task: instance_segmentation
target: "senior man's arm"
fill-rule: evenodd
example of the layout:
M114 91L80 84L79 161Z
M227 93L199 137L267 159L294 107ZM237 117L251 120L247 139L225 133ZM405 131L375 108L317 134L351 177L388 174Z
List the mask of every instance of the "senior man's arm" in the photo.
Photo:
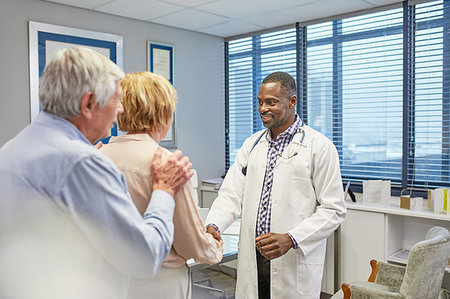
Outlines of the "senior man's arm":
M177 152L172 155L169 160L164 163L158 161L160 153L156 155L156 159L152 165L152 170L155 178L154 189L150 203L143 218L139 213L132 201L128 192L124 177L114 165L100 153L81 158L75 165L61 187L61 196L68 211L74 221L93 245L115 269L128 276L145 278L155 274L171 248L173 237L173 214L175 203L172 196L191 176L190 161L182 157L181 152Z

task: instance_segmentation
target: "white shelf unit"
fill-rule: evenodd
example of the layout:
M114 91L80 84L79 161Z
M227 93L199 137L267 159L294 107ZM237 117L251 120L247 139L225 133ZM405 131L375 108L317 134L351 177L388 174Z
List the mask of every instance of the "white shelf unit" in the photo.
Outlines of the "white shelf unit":
M436 218L428 217L421 218L425 214L421 213L419 214L406 214L402 215L398 214L389 214L387 217L387 223L389 232L395 232L393 233L388 233L387 261L404 265L407 263L407 254L415 243L424 239L428 230L434 226L441 226L450 230L450 217L439 215ZM446 271L450 271L449 266Z

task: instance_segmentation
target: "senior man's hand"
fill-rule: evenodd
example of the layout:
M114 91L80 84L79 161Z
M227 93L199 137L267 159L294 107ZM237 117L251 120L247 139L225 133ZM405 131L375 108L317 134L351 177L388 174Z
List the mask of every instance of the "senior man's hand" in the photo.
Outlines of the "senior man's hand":
M159 147L154 156L151 166L151 170L153 183L153 190L161 190L167 192L172 196L191 178L194 173L192 170L192 165L188 157L183 157L181 151L178 150L173 153L165 163L162 163L162 149Z
M98 141L94 146L98 151L103 145L102 141Z

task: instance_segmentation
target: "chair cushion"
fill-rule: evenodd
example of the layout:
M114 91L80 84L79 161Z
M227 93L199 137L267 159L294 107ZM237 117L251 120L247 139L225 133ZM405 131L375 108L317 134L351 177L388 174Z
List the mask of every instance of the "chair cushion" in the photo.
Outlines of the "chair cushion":
M351 285L351 288L357 287L358 288L362 288L366 289L370 291L380 291L387 292L398 293L399 290L394 287L380 284L373 283L365 281L356 281L358 282L353 282L349 285Z
M352 282L350 285L352 293L352 299L373 298L403 298L399 292L397 288L390 286L382 285L374 283L362 281L357 282Z
M369 282L361 281L356 282L352 282L350 285L352 292L352 299L365 298L402 298L402 296L398 293L398 289L389 286L381 285ZM341 289L330 298L333 299L342 299L344 296L342 289Z

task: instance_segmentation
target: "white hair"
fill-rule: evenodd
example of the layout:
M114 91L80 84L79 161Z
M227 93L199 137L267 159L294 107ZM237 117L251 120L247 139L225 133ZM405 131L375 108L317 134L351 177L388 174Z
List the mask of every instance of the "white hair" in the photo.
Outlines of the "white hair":
M42 110L56 115L62 118L70 119L80 114L81 97L88 91L94 92L95 100L99 105L101 109L107 104L108 100L114 93L118 83L124 76L123 71L109 59L95 51L84 47L74 47L60 50L46 66L42 75L40 82L39 94Z

